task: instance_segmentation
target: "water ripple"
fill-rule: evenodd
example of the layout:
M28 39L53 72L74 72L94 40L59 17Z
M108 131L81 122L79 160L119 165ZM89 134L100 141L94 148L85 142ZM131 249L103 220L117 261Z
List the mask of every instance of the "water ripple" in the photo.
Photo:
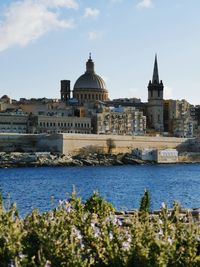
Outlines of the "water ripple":
M75 186L76 190L81 197L85 200L94 191L98 191L103 195L105 199L109 201L117 208L133 209L138 207L140 198L146 188L150 190L152 199L152 209L158 209L163 201L170 207L174 200L178 200L185 207L200 207L200 199L199 195L200 189L200 164L189 165L188 163L181 165L156 165L101 167L50 168L52 167L40 168L27 168L5 169L0 169L0 188L7 203L16 201L21 214L24 215L33 208L37 208L42 212L48 210L54 205L51 200L53 195L55 204L60 199L66 198L68 193L72 192L72 187Z

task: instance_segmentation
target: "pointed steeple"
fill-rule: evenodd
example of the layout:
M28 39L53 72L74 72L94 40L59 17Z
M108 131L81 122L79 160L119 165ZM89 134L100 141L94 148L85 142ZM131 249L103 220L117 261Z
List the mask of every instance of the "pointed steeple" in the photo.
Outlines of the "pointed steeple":
M159 77L158 70L157 57L157 53L155 56L154 68L153 72L152 83L158 83L159 85Z
M89 58L87 62L86 63L86 73L91 72L89 73L94 73L95 72L94 69L94 62L93 62L91 57L91 53L89 53Z

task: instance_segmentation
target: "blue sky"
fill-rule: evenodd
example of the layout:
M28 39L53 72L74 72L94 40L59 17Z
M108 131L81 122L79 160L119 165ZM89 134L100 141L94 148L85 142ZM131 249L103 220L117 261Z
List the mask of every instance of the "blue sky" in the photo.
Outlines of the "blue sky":
M5 0L0 2L0 96L6 94L15 99L22 97L30 98L37 97L60 98L60 79L71 79L72 88L76 80L85 70L85 64L90 51L95 64L96 73L104 78L108 88L110 98L131 97L137 97L147 101L147 85L152 76L154 57L157 52L160 79L162 79L165 87L165 98L186 99L193 104L200 104L200 13L200 0L194 0L81 0Z

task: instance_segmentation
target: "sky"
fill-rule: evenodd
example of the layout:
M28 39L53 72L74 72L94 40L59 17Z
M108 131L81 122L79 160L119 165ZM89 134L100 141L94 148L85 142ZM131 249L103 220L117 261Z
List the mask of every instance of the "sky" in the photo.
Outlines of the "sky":
M194 0L55 0L0 0L0 95L9 95L12 99L29 98L60 98L60 80L70 79L72 88L77 78L85 72L85 64L91 52L97 74L105 79L110 99L119 98L139 98L143 101L147 101L147 84L152 77L155 54L157 53L158 59L159 75L164 85L164 99L186 99L192 104L200 104L200 0Z

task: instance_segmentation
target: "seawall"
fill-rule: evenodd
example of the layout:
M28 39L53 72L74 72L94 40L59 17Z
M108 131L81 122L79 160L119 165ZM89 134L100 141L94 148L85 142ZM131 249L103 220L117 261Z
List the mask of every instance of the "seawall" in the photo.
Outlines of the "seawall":
M106 153L111 152L114 154L125 153L129 153L135 148L156 148L161 149L172 148L176 148L180 151L182 150L187 151L187 147L190 146L196 142L196 139L192 139L169 137L164 137L156 136L158 137L140 136L129 136L107 135L99 135L69 134L35 134L37 135L29 134L0 134L0 152L52 152L64 154L76 154L86 152L94 152L99 150Z
M181 146L189 141L189 139L183 138L167 137L163 137L157 136L159 137L139 136L130 136L108 135L81 135L63 134L63 154L70 153L79 153L80 149L83 148L87 149L87 148L92 150L92 147L98 149L98 148L102 150L107 153L110 149L114 154L125 153L129 153L135 148L154 148L161 149L172 148L176 148Z

